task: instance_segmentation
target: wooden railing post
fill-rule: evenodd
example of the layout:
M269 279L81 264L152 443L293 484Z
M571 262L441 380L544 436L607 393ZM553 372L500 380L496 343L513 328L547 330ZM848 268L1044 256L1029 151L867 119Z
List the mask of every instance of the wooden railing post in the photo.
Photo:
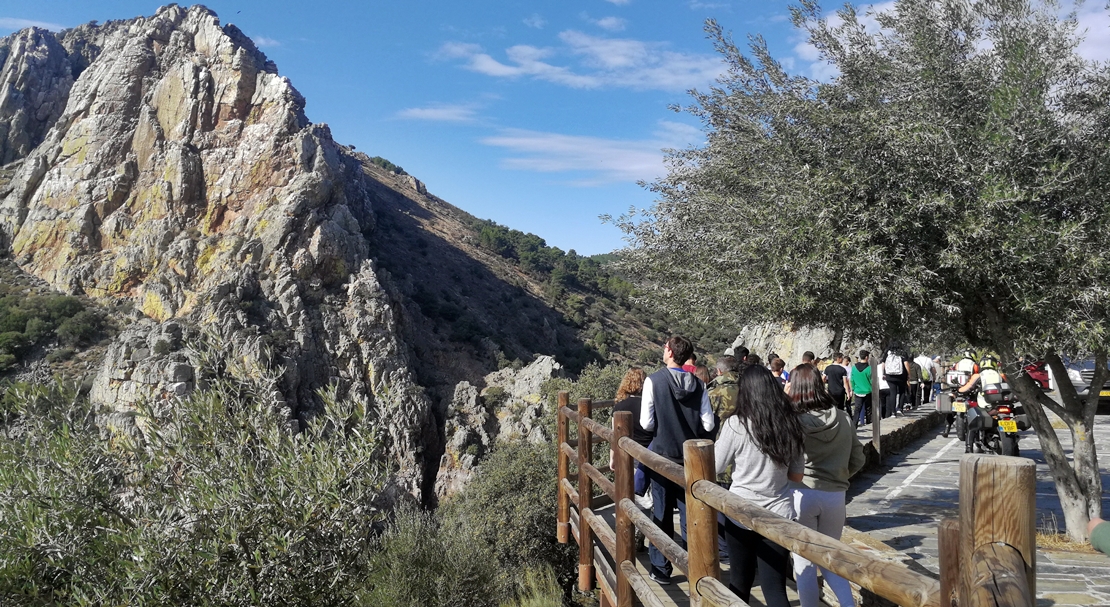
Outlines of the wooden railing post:
M940 581L941 589L940 606L945 607L954 607L957 603L960 584L960 557L959 519L949 517L941 520L938 529L938 546L940 565Z
M1036 596L1035 497L1035 462L1026 458L968 454L963 456L960 467L959 528L959 562L961 579L959 603L961 607L975 607L990 605L1032 606Z
M683 446L686 489L687 532L689 568L688 575L691 607L700 607L703 603L701 593L698 589L698 582L705 577L718 578L720 574L717 519L717 511L693 495L692 488L696 482L704 480L714 482L716 478L713 441L706 439L686 440Z
M569 421L563 412L563 408L569 406L569 394L565 391L559 391L557 402L557 466L558 470L557 489L558 500L557 509L557 539L559 543L568 543L571 537L570 526L570 497L563 488L563 479L569 478L569 457L563 452L562 445L569 441Z
M577 441L578 490L579 501L578 505L579 521L579 556L578 587L581 592L589 592L593 587L594 576L593 555L593 533L590 527L581 517L583 512L591 507L592 485L590 477L586 472L586 466L592 464L592 437L584 421L591 416L592 403L590 399L579 399L578 404L579 417Z
M634 460L620 445L621 438L631 436L633 426L632 413L627 411L621 411L614 414L614 431L611 443L613 457L612 466L615 473L616 505L616 547L615 562L617 607L632 607L632 588L627 575L620 565L625 561L634 561L635 551L635 530L630 517L620 506L623 499L632 500L634 495Z
M881 445L881 424L883 409L883 404L881 395L879 378L878 363L876 359L872 358L870 363L871 369L872 401L872 440L878 461L881 465L883 455Z

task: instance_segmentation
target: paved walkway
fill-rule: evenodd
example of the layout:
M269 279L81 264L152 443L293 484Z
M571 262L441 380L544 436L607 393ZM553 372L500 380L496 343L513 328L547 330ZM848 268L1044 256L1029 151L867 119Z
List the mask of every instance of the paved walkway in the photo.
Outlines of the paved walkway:
M882 541L912 558L911 566L919 566L935 575L939 570L937 546L937 525L940 518L957 515L959 460L964 451L962 443L954 438L942 438L939 428L897 453L886 455L883 468L870 471L853 480L853 486L849 494L848 525ZM1110 559L1107 555L1038 550L1038 606L1110 605ZM1022 455L1037 462L1036 502L1039 528L1063 531L1065 525L1057 494L1035 434L1030 430L1022 433L1020 447ZM1110 489L1110 414L1097 415L1095 434L1105 488ZM1065 449L1070 454L1071 434L1063 428L1057 432ZM1103 512L1110 513L1110 493L1104 492Z

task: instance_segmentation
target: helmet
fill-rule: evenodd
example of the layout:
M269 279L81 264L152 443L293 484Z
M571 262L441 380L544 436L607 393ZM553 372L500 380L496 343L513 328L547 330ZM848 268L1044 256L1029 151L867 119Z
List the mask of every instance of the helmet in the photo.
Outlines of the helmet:
M998 365L998 359L991 354L987 354L981 359L979 364L981 369L997 369Z

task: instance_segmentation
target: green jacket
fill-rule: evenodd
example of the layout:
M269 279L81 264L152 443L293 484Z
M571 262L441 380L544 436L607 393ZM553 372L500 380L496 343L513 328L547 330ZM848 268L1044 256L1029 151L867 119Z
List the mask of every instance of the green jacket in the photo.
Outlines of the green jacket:
M804 485L810 488L824 491L845 491L849 486L849 479L861 469L867 460L862 445L856 436L854 427L844 411L834 408L801 414L799 418L805 433L804 449L805 453L805 475L803 481Z
M851 367L850 379L850 383L853 393L857 395L866 395L872 393L871 376L871 369L869 365L860 371L858 364Z
M720 420L730 415L735 409L739 389L737 374L728 372L712 379L708 387L708 394L714 411Z

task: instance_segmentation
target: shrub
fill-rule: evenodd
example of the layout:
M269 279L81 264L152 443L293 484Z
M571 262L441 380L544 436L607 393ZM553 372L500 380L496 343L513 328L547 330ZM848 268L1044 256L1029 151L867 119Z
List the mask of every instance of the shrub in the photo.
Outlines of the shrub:
M273 377L232 376L201 370L210 388L187 399L141 408L125 424L118 415L108 418L66 389L19 386L0 387L0 604L27 605L81 604L180 605L337 605L352 603L366 588L372 525L382 519L376 503L386 476L377 438L366 426L363 406L324 395L328 408L299 435L288 432L286 416L268 404Z
M486 546L498 566L498 600L511 600L523 585L525 569L549 566L569 579L572 575L576 549L558 543L555 536L556 468L554 445L549 443L533 444L520 441L499 444L487 459L482 462L477 473L465 490L441 506L441 527L464 533L471 546Z
M563 592L554 573L551 568L546 566L539 568L526 570L523 576L521 592L517 599L509 603L504 603L501 607L563 607Z
M441 526L434 515L408 508L398 511L386 531L375 544L375 551L370 561L369 589L359 602L369 606L412 607L445 607L459 605L479 607L496 605L496 563L490 558L485 546L474 543L455 526Z
M55 331L59 338L66 344L71 346L80 344L91 343L93 339L101 330L103 323L102 317L98 312L90 310L84 310L62 322Z
M46 360L51 363L59 362L69 360L75 354L75 350L71 347L64 347L51 352L46 356Z

